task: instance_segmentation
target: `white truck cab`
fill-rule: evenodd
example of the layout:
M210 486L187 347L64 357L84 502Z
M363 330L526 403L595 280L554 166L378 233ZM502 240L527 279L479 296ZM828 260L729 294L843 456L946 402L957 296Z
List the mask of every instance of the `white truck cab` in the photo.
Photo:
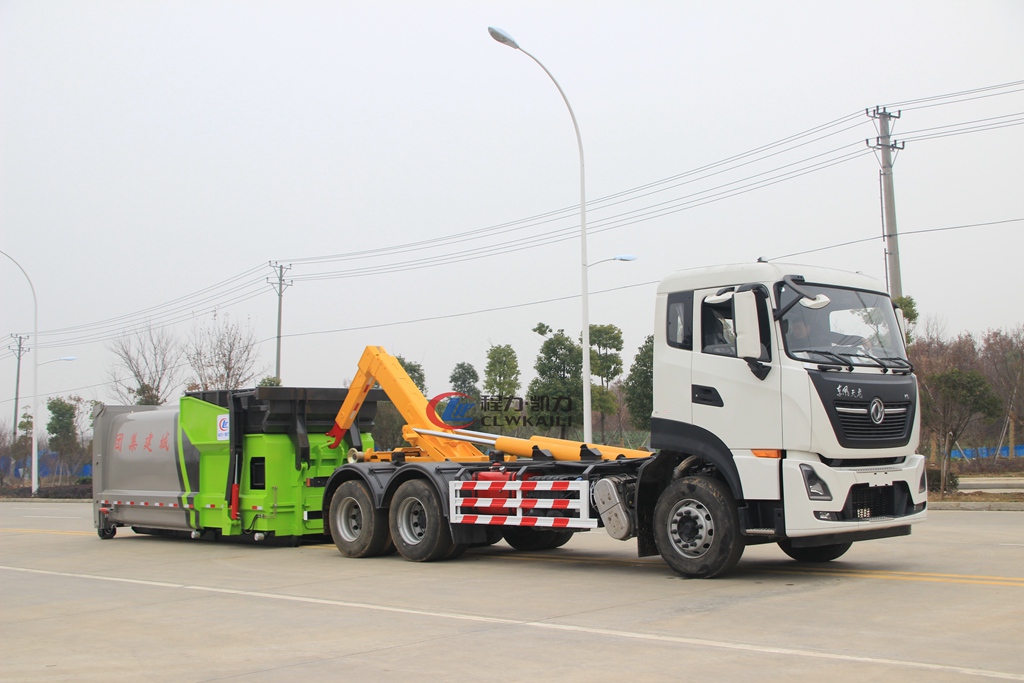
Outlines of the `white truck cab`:
M758 263L685 270L664 279L658 289L654 350L654 401L651 448L684 454L698 467L713 468L727 484L739 507L741 531L749 543L776 541L797 560L826 561L842 555L853 541L908 534L911 524L925 519L926 493L925 459L917 453L920 426L917 383L907 358L901 316L880 282L862 274L799 265Z

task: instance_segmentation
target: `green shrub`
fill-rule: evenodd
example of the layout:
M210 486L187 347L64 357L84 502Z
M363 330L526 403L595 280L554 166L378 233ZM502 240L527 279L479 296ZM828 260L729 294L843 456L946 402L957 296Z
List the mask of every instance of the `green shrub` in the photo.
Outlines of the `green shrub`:
M936 493L940 491L941 485L941 468L927 468L927 477L928 491ZM959 483L959 478L956 472L949 470L947 473L947 492L957 491Z

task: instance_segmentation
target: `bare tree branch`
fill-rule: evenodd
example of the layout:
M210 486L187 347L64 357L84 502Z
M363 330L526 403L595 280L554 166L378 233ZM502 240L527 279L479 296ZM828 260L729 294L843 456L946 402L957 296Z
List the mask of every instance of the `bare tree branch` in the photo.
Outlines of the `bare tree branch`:
M117 399L128 404L157 405L164 404L180 384L180 362L182 351L180 344L166 329L157 329L150 325L133 333L128 333L116 339L107 348L115 355L116 361L107 374L113 385L113 392Z
M226 314L221 322L215 318L212 325L193 329L185 355L194 375L187 388L193 390L237 389L249 385L257 374L264 370L256 370L257 357L255 331L247 323L244 328L238 323L233 323Z

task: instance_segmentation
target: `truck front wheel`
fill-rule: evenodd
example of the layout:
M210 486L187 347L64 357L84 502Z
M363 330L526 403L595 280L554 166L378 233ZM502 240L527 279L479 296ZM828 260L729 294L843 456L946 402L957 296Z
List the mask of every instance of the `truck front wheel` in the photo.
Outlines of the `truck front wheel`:
M357 558L378 556L386 552L390 544L386 512L376 508L369 492L363 482L347 481L340 485L331 500L329 514L329 524L332 537L340 552L347 557Z
M845 543L806 547L793 547L790 539L779 540L778 545L789 557L800 562L807 562L818 563L831 561L838 558L847 552L853 544L849 542Z
M399 553L409 561L426 562L455 557L459 554L459 547L454 544L449 525L442 511L438 495L430 484L421 480L410 480L400 485L391 502L389 524L392 538Z
M690 578L710 578L723 574L735 566L744 550L744 543L740 534L738 516L734 499L724 483L707 477L686 477L676 481L664 490L656 503L654 518L656 543L660 553L667 564L680 575Z

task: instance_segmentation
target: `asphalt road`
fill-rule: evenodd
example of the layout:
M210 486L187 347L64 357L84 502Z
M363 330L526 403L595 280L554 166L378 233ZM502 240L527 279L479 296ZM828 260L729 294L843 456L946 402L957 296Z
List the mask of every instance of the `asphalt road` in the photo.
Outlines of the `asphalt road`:
M717 580L685 580L676 576L657 558L636 559L634 544L614 541L601 531L579 535L561 550L519 554L504 544L468 551L460 560L423 565L392 557L358 560L344 559L331 544L284 548L153 538L122 530L114 540L100 541L92 529L88 504L0 502L0 680L5 681L436 681L663 681L671 678L710 681L973 681L987 679L1024 681L1024 512L935 511L911 536L856 544L844 558L823 566L798 565L773 546L749 547L735 572Z

